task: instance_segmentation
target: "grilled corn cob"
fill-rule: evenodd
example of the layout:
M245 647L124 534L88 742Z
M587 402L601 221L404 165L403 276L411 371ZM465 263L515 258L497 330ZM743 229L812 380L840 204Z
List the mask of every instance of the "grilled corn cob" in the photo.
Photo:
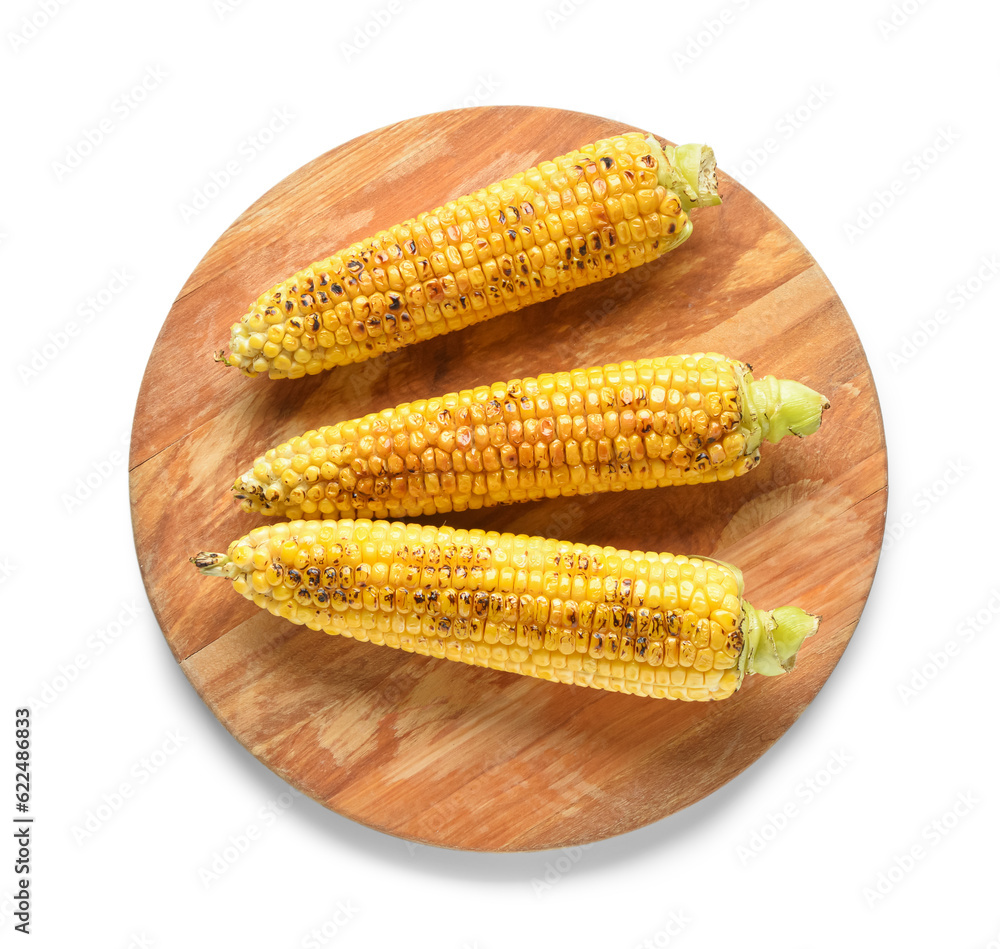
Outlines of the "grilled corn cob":
M204 573L231 579L235 589L260 607L309 628L426 655L567 683L660 698L707 700L724 698L737 691L746 673L779 674L792 668L801 641L816 631L818 619L793 606L760 612L742 599L742 577L737 569L712 560L605 548L536 537L395 522L346 519L282 522L256 528L230 545L227 554L202 552L190 559Z
M344 515L389 518L477 508L529 499L724 480L743 474L758 464L762 439L775 442L788 433L807 435L818 429L827 399L797 382L766 377L756 382L745 364L714 353L639 360L500 383L411 403L311 431L269 450L236 480L232 489L245 510L295 519Z
M304 269L266 291L231 330L230 355L220 352L216 358L252 376L266 372L272 378L297 377L356 362L545 300L657 258L689 237L692 228L686 209L718 203L713 152L705 145L665 146L639 133L625 133L581 148L382 231Z

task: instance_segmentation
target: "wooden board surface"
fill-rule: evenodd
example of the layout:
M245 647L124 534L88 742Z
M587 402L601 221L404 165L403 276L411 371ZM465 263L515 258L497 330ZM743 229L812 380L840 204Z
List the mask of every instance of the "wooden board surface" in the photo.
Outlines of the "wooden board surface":
M873 380L854 327L833 288L806 249L766 207L722 172L722 206L693 211L694 233L686 243L651 265L540 305L364 363L296 381L249 379L212 361L247 304L276 281L370 232L627 126L589 115L524 106L449 111L405 121L339 146L300 169L258 200L214 244L180 291L151 354L136 407L129 462L134 544L152 608L178 663L215 715L252 753L289 783L337 812L377 829L418 842L483 851L537 850L591 842L646 825L703 798L749 766L788 729L826 681L854 631L872 582L884 529L887 483L885 441ZM761 609L792 603L823 616L819 634L805 643L793 674L773 679L752 676L731 700L705 704L646 699L528 679L315 633L259 611L224 582L200 576L187 561L199 549L220 549L265 519L239 511L228 487L262 450L307 429L406 401L525 375L640 357L711 350L747 360L757 373L800 379L833 402L817 436L763 446L763 463L747 476L722 484L553 500L423 520L546 535L587 543L715 556L743 568L748 600Z

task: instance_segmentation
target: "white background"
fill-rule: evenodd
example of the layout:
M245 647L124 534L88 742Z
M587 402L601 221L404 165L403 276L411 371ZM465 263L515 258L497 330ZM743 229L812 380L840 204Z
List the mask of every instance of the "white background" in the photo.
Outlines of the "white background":
M9 760L0 818L14 815L13 709L33 703L33 934L39 946L270 946L702 946L721 939L745 946L931 945L986 947L1000 941L996 844L1000 834L995 685L1000 586L996 538L998 218L996 189L999 8L986 0L851 0L818 6L790 0L697 0L681 5L554 1L493 6L411 0L344 5L256 0L188 0L150 5L114 0L12 0L0 13L3 105L0 253L5 299L2 576L3 642L0 744ZM674 139L712 142L719 160L786 222L819 261L852 315L876 376L890 454L889 531L873 590L851 645L820 695L772 750L718 793L652 826L580 850L492 856L415 846L361 827L298 795L247 753L212 716L177 667L151 615L135 560L128 512L127 439L142 373L158 330L183 282L215 239L243 209L294 169L338 144L393 121L451 107L528 103L606 115ZM0 918L13 939L13 840L0 844ZM213 191L210 177L235 159L239 172ZM212 197L193 215L182 210L206 190Z

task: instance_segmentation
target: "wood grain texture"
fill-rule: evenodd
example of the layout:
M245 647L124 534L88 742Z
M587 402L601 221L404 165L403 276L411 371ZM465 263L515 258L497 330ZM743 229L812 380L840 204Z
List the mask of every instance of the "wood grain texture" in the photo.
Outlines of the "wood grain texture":
M721 207L694 210L695 232L685 244L653 264L563 297L363 363L300 380L249 379L213 363L212 353L227 344L230 325L264 289L295 270L379 228L627 126L585 114L523 107L457 110L401 122L338 147L289 176L246 211L216 242L189 278L167 316L146 371L134 414L129 485L136 550L150 603L179 664L216 716L253 754L297 788L341 814L401 838L448 847L492 851L533 850L586 843L641 827L699 800L742 772L783 734L825 683L855 629L873 579L884 527L887 483L885 440L872 376L854 328L836 293L806 249L769 210L725 174L720 174ZM646 699L539 681L318 634L258 611L223 582L200 576L187 561L199 549L221 549L264 519L242 513L228 491L234 477L268 446L311 428L413 399L526 375L639 357L715 350L750 362L758 373L800 379L833 402L817 436L763 447L763 462L750 475L722 484L560 499L422 520L440 524L540 534L588 543L716 556L743 568L748 600L761 609L791 603L824 616L818 635L806 641L793 674L773 679L752 676L733 699L705 705Z

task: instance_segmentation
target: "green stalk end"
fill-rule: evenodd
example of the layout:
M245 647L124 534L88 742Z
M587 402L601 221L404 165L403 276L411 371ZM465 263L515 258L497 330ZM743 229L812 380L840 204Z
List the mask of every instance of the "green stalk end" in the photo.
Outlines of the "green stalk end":
M674 151L674 161L677 168L695 191L696 199L693 206L706 207L722 203L717 191L716 163L713 149L707 145L687 144L676 147Z
M226 554L211 552L200 552L188 560L203 574L210 576L222 577L231 579L235 572L235 566Z
M744 607L747 623L746 635L750 646L745 654L745 668L747 673L774 676L791 671L794 667L798 651L804 639L815 634L821 618L794 607L780 607L772 611L757 610L745 602Z
M760 380L749 380L745 392L746 405L743 418L755 432L757 445L763 437L775 444L790 433L801 438L815 433L820 427L824 410L830 408L830 402L825 396L796 381L767 376Z
M658 183L678 195L684 210L689 211L693 207L706 207L721 204L721 199L717 191L716 163L713 149L707 145L689 144L678 146L663 146L650 135L646 139L658 164Z

